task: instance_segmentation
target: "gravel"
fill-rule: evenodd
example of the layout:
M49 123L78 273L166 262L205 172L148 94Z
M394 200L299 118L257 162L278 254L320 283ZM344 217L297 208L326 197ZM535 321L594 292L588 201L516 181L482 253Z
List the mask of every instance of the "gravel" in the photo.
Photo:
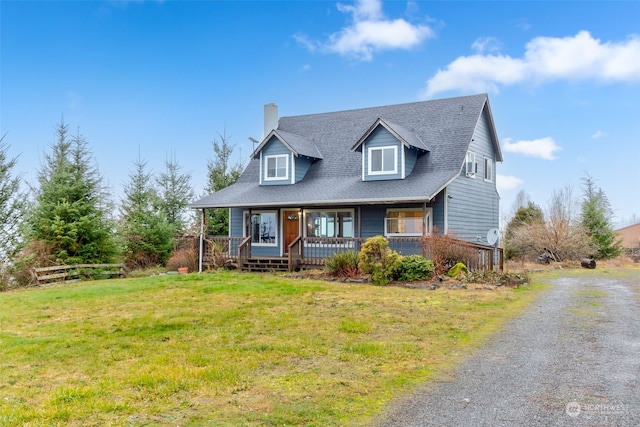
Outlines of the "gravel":
M521 316L511 321L481 349L463 363L448 380L428 385L394 403L374 425L386 426L640 426L640 272L635 270L627 277L609 276L604 272L594 272L592 277L567 277L552 281L548 290Z

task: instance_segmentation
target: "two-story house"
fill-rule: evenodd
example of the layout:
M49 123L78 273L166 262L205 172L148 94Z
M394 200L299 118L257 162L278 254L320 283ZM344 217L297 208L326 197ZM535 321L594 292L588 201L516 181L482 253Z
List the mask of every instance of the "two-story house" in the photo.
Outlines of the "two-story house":
M275 104L265 105L265 136L252 154L250 162L237 182L229 187L209 195L191 204L194 209L228 208L230 221L229 255L235 257L239 247L253 258L300 260L316 259L328 256L337 250L354 249L366 238L381 234L394 241L399 252L417 252L408 245L437 230L465 241L487 245L487 232L499 226L499 197L496 187L496 162L503 161L487 94L476 95L403 104L279 118ZM250 256L240 256L241 265Z

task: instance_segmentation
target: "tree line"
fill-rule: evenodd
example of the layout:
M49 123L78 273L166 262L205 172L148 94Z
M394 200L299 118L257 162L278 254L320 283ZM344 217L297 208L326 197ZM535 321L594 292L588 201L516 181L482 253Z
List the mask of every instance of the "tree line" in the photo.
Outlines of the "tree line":
M165 265L172 255L174 236L189 233L199 228L200 218L186 206L196 195L191 184L191 172L185 172L173 156L166 159L163 171L157 174L151 172L146 161L139 157L132 164L121 201L114 201L104 183L91 150L89 142L79 129L72 135L68 125L62 121L56 125L54 139L37 174L37 185L23 189L22 178L14 173L19 158L9 158L6 134L0 138L0 268L0 289L30 284L32 268L65 264L104 263L123 262L132 270ZM241 162L232 163L233 146L225 132L212 142L213 156L207 163L207 183L201 195L217 191L235 182L245 167ZM228 231L228 215L225 209L212 210L206 221L209 233L225 235Z
M622 243L613 226L613 213L606 195L591 176L587 175L582 178L582 194L578 200L574 197L572 188L568 186L554 191L545 210L533 202L523 190L518 194L514 203L513 214L505 229L504 247L506 259L522 259L531 261L544 260L562 261L587 259L608 259L618 257L623 251Z

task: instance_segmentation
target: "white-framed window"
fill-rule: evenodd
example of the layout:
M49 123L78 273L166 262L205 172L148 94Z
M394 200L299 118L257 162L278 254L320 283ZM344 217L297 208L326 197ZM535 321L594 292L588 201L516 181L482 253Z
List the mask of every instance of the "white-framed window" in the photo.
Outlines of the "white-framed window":
M428 208L424 212L422 208L395 208L388 209L385 219L385 236L419 236L431 234L432 226L432 208ZM426 225L426 233L424 229Z
M368 171L370 175L397 174L397 154L398 146L385 146L381 147L368 147Z
M469 151L466 156L465 165L465 170L466 176L474 179L477 173L478 165L477 165L475 153L471 151Z
M305 211L305 224L304 235L307 237L354 237L354 210L342 209L340 210L313 210Z
M282 180L288 180L289 162L289 155L285 154L280 155L273 155L265 156L265 181Z
M244 237L247 237L247 232L251 237L252 245L263 246L277 246L277 215L276 211L252 211L251 213L247 212L244 213L245 223L245 228Z
M484 181L491 182L493 181L493 160L487 157L484 157Z

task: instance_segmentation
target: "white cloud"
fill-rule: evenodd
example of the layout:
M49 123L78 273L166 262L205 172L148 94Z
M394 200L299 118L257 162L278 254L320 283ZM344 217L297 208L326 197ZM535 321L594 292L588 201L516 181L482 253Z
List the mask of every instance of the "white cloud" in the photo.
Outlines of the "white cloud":
M475 40L471 47L476 53L493 52L498 51L502 48L502 44L497 38L491 37L483 37Z
M503 175L497 174L496 177L496 184L498 191L512 190L518 187L523 183L522 179L512 176Z
M337 4L338 10L352 15L354 23L331 35L326 43L311 42L305 35L294 36L297 41L312 51L319 47L326 51L356 58L365 61L371 61L375 52L384 50L403 49L410 49L420 44L425 40L434 36L434 32L429 26L412 24L403 19L387 19L382 12L382 5L380 0L357 0L355 5Z
M600 130L598 130L591 136L593 139L597 139L602 137L606 135L606 133Z
M526 46L524 55L520 58L497 54L479 54L459 57L428 80L423 96L430 97L436 93L452 90L463 90L497 92L499 87L527 82L542 83L560 80L592 80L604 82L640 82L640 36L634 35L621 42L606 42L593 38L589 32L582 31L572 37L557 38L551 37L538 37L531 40ZM473 48L477 50L480 45L475 41Z
M505 152L509 152L523 154L527 156L536 157L548 160L552 160L555 159L554 152L562 149L555 142L553 138L549 137L528 141L518 141L512 143L510 138L505 138L503 141L503 148Z

